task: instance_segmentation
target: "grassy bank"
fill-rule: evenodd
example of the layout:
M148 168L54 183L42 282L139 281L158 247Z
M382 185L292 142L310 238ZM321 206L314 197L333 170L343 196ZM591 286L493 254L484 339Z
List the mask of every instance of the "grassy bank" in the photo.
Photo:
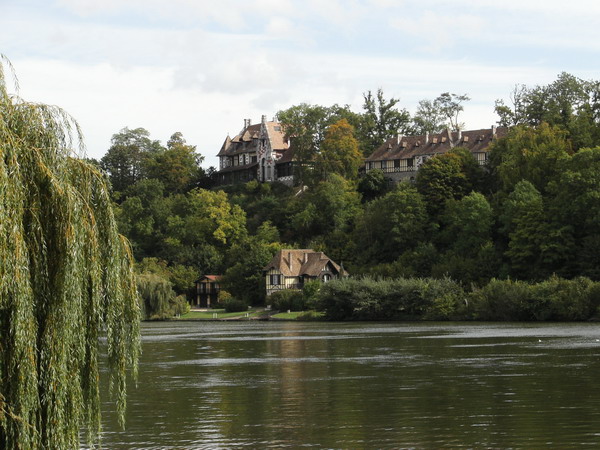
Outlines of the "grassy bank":
M263 316L266 314L265 308L254 308L243 312L226 312L225 309L213 309L205 311L203 310L192 310L187 313L180 316L178 320L210 320L233 319L255 318Z

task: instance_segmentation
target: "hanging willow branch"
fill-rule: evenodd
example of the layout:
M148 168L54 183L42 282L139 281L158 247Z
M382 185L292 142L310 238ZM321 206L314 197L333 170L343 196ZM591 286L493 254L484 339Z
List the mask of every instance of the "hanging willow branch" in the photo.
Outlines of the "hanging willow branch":
M128 243L117 232L106 181L99 171L76 157L72 147L75 142L81 146L81 133L75 121L58 108L25 102L7 93L4 71L0 59L0 448L79 448L79 432L85 427L90 444L97 441L100 427L99 372L99 338L106 337L111 386L116 397L119 418L123 424L125 404L126 368L136 370L139 351L139 308Z

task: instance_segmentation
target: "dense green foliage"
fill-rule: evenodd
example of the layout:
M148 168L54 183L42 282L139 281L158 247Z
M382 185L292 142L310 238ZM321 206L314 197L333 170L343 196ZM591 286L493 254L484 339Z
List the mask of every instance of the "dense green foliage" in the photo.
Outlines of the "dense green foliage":
M221 303L227 313L248 311L248 304L244 300L231 297Z
M272 306L273 309L284 312L287 311L296 311L314 310L317 306L322 284L318 279L305 283L302 290L283 290L275 292L267 299L268 304Z
M297 290L287 290L275 291L267 300L274 310L283 311L305 311L306 306L302 292Z
M553 277L538 283L509 280L492 280L482 288L467 290L457 283L447 278L409 278L387 279L358 278L332 281L324 286L317 297L316 308L325 313L325 318L332 320L477 320L504 321L580 321L598 317L600 301L600 283L581 277L571 280Z
M0 448L43 448L54 449L79 448L81 428L86 428L89 443L96 441L100 430L99 369L100 339L105 336L111 390L116 395L118 417L123 422L125 403L127 367L136 371L139 349L139 308L129 244L118 232L112 209L109 187L104 176L93 166L76 157L73 147L81 137L77 124L66 113L55 107L30 103L8 94L5 78L0 66Z
M172 283L175 294L192 296L194 278L204 274L224 274L223 285L234 297L249 306L265 302L262 269L279 248L311 248L325 253L355 276L451 279L466 288L486 286L493 279L539 282L555 274L568 280L581 276L600 281L600 135L597 131L600 114L596 82L585 82L564 74L548 86L520 89L519 110L510 114L498 105L501 122L513 125L506 137L493 141L487 165L481 167L469 151L456 146L448 153L430 158L421 165L414 183L389 184L384 173L376 169L358 178L357 167L359 153L367 154L387 138L414 130L437 131L443 126L461 128L458 116L468 96L444 93L433 101L425 101L412 119L395 98L386 99L382 91L366 93L362 112L356 114L346 106L295 105L277 114L299 155L297 187L289 187L279 183L263 184L257 182L206 189L211 179L192 176L201 157L189 158L193 149L176 133L164 149L141 130L122 130L114 139L109 153L136 145L139 150L127 153L135 163L126 172L129 181L114 191L119 225L132 242L134 254L141 267L161 266L161 275ZM172 177L158 169L159 163L177 175Z
M171 283L166 279L154 273L143 273L136 276L138 291L142 301L142 312L145 319L155 320L166 319L178 315L184 314L188 312L190 308L187 300L184 295L177 296L174 291Z
M543 123L558 126L566 132L574 149L596 146L600 137L600 105L598 101L600 97L600 83L595 80L583 80L567 73L561 73L555 81L547 85L530 87L518 84L511 93L509 105L503 100L497 100L495 109L500 118L500 124L508 126L515 125L526 125L537 126Z

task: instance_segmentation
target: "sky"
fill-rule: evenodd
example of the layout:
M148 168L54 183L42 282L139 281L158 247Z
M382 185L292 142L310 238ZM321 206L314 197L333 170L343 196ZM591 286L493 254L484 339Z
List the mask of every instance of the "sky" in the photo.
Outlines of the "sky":
M19 81L19 95L26 100L58 105L72 115L82 127L88 157L101 158L110 147L112 135L126 127L147 129L152 137L164 143L177 131L205 157L204 167L218 164L216 155L227 135L234 136L241 130L246 117L257 123L264 114L271 120L279 110L298 104L349 105L356 113L362 111L363 93L382 88L386 96L400 99L399 105L414 114L420 99L433 99L443 92L466 94L470 97L460 118L468 129L486 128L495 123L494 100L508 98L515 84L542 85L552 82L563 71L584 79L600 79L600 39L596 38L600 15L600 2L593 0L359 0L0 0L0 52L11 61Z

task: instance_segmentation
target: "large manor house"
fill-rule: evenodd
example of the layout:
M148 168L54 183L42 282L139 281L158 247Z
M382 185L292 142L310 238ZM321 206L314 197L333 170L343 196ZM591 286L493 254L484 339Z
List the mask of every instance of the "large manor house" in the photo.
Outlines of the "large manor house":
M250 119L245 119L243 129L233 138L227 137L218 154L219 160L218 182L222 185L239 183L255 180L263 182L280 182L290 185L294 184L293 170L294 158L293 141L287 139L281 123L270 121L263 115L260 123L252 124ZM420 166L431 157L448 152L455 147L462 147L470 151L482 166L487 162L489 146L495 139L506 135L507 128L493 126L487 129L452 132L448 130L435 134L428 134L417 136L407 136L399 135L386 141L369 156L365 160L365 173L377 169L383 171L386 177L393 182L406 181L413 181Z

